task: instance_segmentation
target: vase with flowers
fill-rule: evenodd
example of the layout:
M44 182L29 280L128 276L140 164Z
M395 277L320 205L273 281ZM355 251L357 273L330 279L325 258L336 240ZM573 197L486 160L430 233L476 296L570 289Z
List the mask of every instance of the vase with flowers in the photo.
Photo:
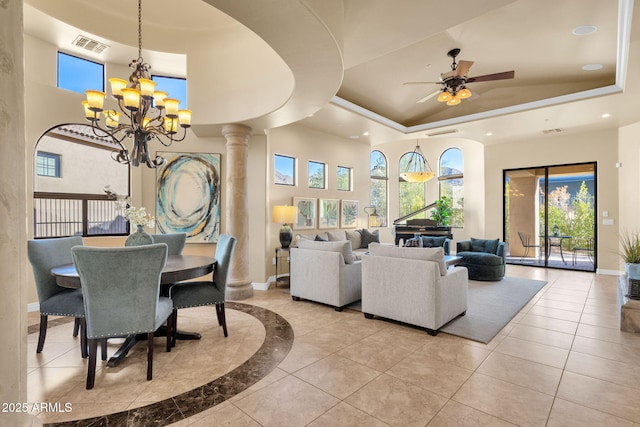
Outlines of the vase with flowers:
M131 226L135 226L136 230L126 239L125 246L133 246L144 245L154 243L153 237L144 230L144 226L152 228L155 227L155 217L146 212L144 207L137 208L131 205L130 197L117 195L105 189L108 195L116 199L116 208L124 211L124 216Z

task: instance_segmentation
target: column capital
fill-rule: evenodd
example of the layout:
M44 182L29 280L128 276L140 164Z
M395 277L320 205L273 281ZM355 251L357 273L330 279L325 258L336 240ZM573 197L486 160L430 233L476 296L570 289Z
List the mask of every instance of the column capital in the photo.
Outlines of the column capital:
M247 141L251 137L253 129L247 125L241 124L227 124L222 127L221 133L226 139L235 138L241 138Z

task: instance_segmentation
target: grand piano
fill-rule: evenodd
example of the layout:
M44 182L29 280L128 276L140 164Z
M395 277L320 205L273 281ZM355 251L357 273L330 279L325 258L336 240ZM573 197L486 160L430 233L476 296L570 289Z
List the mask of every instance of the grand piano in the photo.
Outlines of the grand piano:
M453 235L449 226L438 226L436 221L429 219L411 219L412 217L435 207L436 203L435 202L393 221L395 240L395 245L398 246L401 239L403 242L417 234L424 236L447 237L453 240Z

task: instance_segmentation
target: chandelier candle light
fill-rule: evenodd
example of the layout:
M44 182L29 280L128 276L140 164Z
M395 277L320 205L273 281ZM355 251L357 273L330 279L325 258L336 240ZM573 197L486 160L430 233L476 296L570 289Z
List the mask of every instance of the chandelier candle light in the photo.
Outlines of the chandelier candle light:
M406 166L400 174L401 178L408 182L413 182L422 183L431 180L435 175L419 146L419 142L417 140L417 144L414 150L411 154Z
M104 109L105 92L93 90L85 90L87 99L82 101L86 119L90 121L94 134L103 137L107 134L119 144L127 137L133 137L133 146L131 152L124 147L113 155L116 161L138 167L142 162L152 169L164 164L165 159L159 156L151 159L147 143L154 138L169 147L174 141L183 141L186 135L186 130L191 124L191 110L179 110L179 99L169 98L167 92L155 90L156 83L149 76L150 65L144 62L142 55L142 35L141 0L138 0L138 59L133 61L128 65L134 70L128 81L118 78L110 78L111 94L116 101L121 112ZM100 126L100 112L104 116L105 126ZM182 129L182 137L174 137L178 132L178 124ZM121 116L127 117L127 123L120 123Z

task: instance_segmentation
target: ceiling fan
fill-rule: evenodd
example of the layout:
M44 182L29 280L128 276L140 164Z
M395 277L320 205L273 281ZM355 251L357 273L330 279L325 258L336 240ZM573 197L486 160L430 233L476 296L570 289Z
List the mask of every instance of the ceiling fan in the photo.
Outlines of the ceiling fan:
M456 63L456 58L459 54L461 50L455 47L446 54L452 59L451 71L441 74L440 81L432 82L406 82L402 85L417 84L441 84L442 88L418 100L417 103L422 103L438 95L438 102L446 102L449 106L459 104L461 100L471 97L472 93L466 86L468 83L510 79L514 79L515 71L509 71L473 77L467 77L469 71L474 62L462 60Z

